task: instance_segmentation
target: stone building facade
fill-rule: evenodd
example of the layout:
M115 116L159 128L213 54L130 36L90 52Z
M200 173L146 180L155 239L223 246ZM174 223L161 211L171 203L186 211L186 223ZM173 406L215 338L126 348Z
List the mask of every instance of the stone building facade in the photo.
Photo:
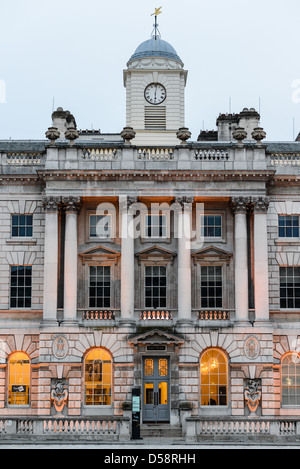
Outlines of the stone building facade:
M103 134L99 131L78 130L74 116L60 107L53 114L45 141L0 141L0 215L1 219L0 282L0 433L9 435L25 432L32 435L77 434L108 438L131 438L132 388L139 388L141 393L141 431L168 429L191 440L211 435L256 434L297 435L300 416L299 312L300 308L300 244L299 142L268 142L259 122L260 116L254 109L245 109L239 114L219 114L216 131L201 132L194 142L184 122L184 89L187 82L187 72L173 47L158 35L142 43L128 61L124 76L126 91L126 125L120 134Z

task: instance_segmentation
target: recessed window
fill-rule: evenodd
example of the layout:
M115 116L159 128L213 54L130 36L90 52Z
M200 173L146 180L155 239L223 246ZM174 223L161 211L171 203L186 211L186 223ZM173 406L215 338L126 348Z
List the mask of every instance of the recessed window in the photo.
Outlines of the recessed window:
M223 298L222 266L201 266L201 308L222 308Z
M163 214L153 214L149 215L145 215L145 237L148 238L166 238L167 236L167 215Z
M97 348L90 351L87 355L85 361L84 373L85 389L85 405L95 406L98 405L111 405L112 391L112 363L110 354L105 350L101 348Z
M112 230L111 215L109 214L96 214L94 215L90 215L89 232L90 238L111 238L112 234Z
M297 215L279 215L278 218L278 236L284 238L299 238L299 216Z
M280 267L280 308L300 308L300 267L290 266L292 267Z
M145 307L154 308L166 308L166 266L145 266Z
M28 357L25 353L21 352L15 352L10 358L9 362L8 393L8 405L29 405L30 374L30 362Z
M300 405L300 356L296 353L292 353L283 357L282 362L281 376L282 384L282 405L292 406L296 406Z
M11 233L12 237L32 237L33 227L33 215L19 214L15 215L14 213L11 218L11 226L12 230Z
M218 237L218 238L222 237L222 216L220 215L202 215L201 218L201 233L202 237Z
M202 355L200 363L201 394L201 406L206 406L227 405L227 389L228 385L227 366L227 360L224 354L219 349L209 349Z
M11 277L10 290L10 308L31 308L32 281L32 266L26 266L12 265L10 273Z
M89 308L109 308L111 301L111 275L110 266L90 266L89 289Z

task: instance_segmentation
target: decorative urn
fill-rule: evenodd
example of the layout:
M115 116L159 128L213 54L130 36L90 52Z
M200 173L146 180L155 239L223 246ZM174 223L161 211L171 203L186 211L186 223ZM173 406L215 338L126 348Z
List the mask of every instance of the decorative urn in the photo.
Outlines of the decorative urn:
M48 138L51 142L51 144L54 144L56 139L58 139L60 136L60 132L59 132L57 127L49 127L47 131L45 132L46 138Z
M124 127L120 135L124 139L127 144L130 144L132 139L135 138L136 133L132 127L126 126L128 127Z
M236 127L232 134L233 138L239 142L240 143L247 137L247 133L243 127Z
M261 127L258 127L254 128L251 134L253 139L257 141L257 143L260 143L266 136L266 132Z
M176 134L177 138L180 139L182 144L185 144L187 140L191 137L191 133L188 128L184 127L181 128L180 127Z

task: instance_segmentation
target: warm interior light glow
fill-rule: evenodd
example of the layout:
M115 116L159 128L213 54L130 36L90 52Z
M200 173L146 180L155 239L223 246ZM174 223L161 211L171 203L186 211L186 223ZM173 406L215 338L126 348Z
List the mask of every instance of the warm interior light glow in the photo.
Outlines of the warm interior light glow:
M112 367L111 358L108 352L101 348L97 348L88 353L85 360L85 405L111 405Z

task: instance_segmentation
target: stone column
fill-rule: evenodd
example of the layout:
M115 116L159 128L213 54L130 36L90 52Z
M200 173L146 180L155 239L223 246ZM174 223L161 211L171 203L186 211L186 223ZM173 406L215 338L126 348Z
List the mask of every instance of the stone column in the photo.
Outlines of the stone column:
M49 196L43 199L43 204L45 212L45 235L44 258L44 281L43 304L43 323L56 323L57 319L57 302L58 280L58 212L61 202L61 198Z
M246 216L250 201L250 197L233 197L231 200L231 207L234 214L234 248L235 270L235 304L236 320L241 321L248 321L249 302L248 287L248 266L247 243L247 221Z
M269 204L269 201L267 197L256 197L252 199L254 218L253 226L254 248L254 289L255 311L256 320L260 320L265 321L269 319L269 309L268 266L268 252L267 229L267 212Z
M135 294L134 275L134 238L135 236L133 228L133 213L130 207L134 203L138 201L136 197L119 196L119 205L121 225L121 302L121 322L130 323L134 322L134 298Z
M178 225L178 272L178 319L180 322L191 321L191 223L192 207L193 197L179 197L174 200L178 205L177 215Z
M64 197L62 200L66 215L65 226L65 237L64 260L64 305L63 322L73 323L77 323L77 274L78 252L77 219L81 201L79 197Z

